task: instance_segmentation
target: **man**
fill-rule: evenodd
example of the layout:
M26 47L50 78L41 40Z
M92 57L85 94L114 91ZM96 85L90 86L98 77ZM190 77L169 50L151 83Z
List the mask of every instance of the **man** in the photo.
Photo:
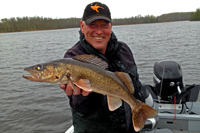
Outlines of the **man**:
M124 43L118 41L115 35L112 31L112 26L111 15L108 7L104 4L97 2L86 5L82 19L80 22L80 40L70 49L66 53L64 57L69 58L77 55L88 54L92 54L97 56L107 62L109 66L109 71L120 71L128 73L132 79L135 90L134 96L139 100L143 101L143 99L140 92L141 88L141 84L138 78L137 68L131 51L129 47ZM122 106L118 109L114 111L109 111L106 96L92 92L87 92L77 87L78 92L76 94L68 83L67 85L61 84L59 88L64 89L69 98L72 111L73 124L75 133L123 133L128 132L133 133L134 131L132 123L131 110L128 104L124 102Z

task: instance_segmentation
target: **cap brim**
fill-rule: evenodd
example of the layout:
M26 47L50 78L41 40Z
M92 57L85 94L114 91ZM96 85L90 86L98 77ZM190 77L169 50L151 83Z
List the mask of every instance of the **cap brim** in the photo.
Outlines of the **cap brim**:
M101 16L93 16L95 17L91 17L85 20L86 24L87 25L88 25L92 22L96 20L101 19L105 20L111 23L112 23L111 19L107 18L109 17Z

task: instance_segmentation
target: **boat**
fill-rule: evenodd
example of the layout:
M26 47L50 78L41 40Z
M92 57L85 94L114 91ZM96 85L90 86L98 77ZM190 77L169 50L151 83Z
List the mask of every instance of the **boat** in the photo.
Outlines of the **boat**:
M154 63L153 70L153 80L154 84L153 86L149 85L142 85L142 93L145 98L145 103L152 107L158 111L158 115L156 117L152 118L146 120L145 125L141 132L146 133L178 133L184 131L190 133L200 133L200 102L197 101L199 95L200 85L192 84L188 84L184 85L183 80L182 70L180 64L175 61L159 61ZM64 133L73 133L74 129L73 125Z

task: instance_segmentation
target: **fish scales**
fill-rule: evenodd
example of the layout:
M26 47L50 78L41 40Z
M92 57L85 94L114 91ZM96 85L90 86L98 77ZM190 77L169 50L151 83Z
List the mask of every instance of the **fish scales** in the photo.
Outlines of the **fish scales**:
M96 92L99 93L107 94L108 93L112 93L109 95L118 96L116 97L121 97L124 92L121 88L122 85L124 87L123 83L112 73L108 71L106 71L102 69L91 64L81 62L74 60L71 61L70 62L66 61L65 63L67 66L67 70L71 70L70 71L72 74L73 75L72 80L76 81L77 80L81 78L83 79L87 79L90 81L91 85L91 89ZM112 89L110 89L110 85L112 84ZM118 93L113 93L113 91L115 91ZM100 88L102 89L97 89ZM128 95L128 92L127 93ZM119 95L116 95L117 94Z

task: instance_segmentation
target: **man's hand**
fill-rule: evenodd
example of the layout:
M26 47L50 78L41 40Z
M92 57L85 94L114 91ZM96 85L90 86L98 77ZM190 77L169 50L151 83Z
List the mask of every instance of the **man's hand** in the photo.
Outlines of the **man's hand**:
M77 90L77 93L74 92L70 84L69 83L67 84L61 84L59 85L61 89L63 89L68 96L74 95L78 95L82 94L83 96L87 96L92 92L85 91L80 88L76 86L75 86Z

